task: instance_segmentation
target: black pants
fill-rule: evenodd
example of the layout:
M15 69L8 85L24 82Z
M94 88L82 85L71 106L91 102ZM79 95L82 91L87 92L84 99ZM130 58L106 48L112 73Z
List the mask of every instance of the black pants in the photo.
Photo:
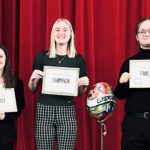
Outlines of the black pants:
M123 150L150 150L150 118L146 119L142 118L138 118L133 116L128 115L130 116L126 116L122 124L122 143L121 148Z
M11 143L9 143L1 146L0 144L0 150L13 150L13 142Z

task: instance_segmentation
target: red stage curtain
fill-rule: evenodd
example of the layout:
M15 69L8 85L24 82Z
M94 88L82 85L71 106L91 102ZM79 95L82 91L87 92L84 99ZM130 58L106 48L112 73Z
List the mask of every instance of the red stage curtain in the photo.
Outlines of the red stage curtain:
M32 64L35 54L42 49L46 49L49 47L50 37L50 33L53 22L57 19L61 17L69 19L73 26L75 33L76 47L79 53L83 55L87 64L87 73L90 79L90 86L97 82L105 81L114 87L116 83L120 67L124 60L136 52L135 36L134 33L135 26L138 20L144 17L150 17L150 0L114 0L110 1L102 0L0 0L0 43L3 43L9 50L11 61L11 63L15 73L24 81L25 89L26 106L23 113L16 122L17 132L17 140L15 146L15 150L35 150L34 133L34 110L39 91L33 95L27 88L28 81L32 71ZM76 146L75 150L100 150L101 142L101 127L98 122L88 115L86 108L86 97L87 93L82 97L75 99L75 103L77 112L78 126L78 133ZM120 150L121 130L121 123L124 113L124 101L117 101L117 105L112 117L105 121L108 133L104 138L104 150Z

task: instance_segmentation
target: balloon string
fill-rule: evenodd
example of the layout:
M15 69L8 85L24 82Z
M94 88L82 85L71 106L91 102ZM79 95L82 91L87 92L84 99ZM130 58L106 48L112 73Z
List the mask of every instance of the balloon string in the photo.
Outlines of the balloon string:
M101 124L101 150L105 149L104 148L103 144L104 146L104 137L107 133L106 124L105 126L104 122L100 122Z
M107 129L105 124L104 123L103 121L101 124L103 128L103 135L105 136L107 133Z

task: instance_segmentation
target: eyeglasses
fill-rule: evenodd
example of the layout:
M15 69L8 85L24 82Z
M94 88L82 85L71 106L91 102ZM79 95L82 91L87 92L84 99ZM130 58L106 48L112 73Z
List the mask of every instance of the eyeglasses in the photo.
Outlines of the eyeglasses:
M144 30L138 31L139 34L144 35L147 33L149 33L150 35L150 29L146 30Z

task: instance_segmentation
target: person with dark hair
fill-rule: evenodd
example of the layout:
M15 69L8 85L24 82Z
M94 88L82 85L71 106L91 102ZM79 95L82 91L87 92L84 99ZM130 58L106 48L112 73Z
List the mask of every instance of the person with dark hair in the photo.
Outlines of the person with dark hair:
M72 95L71 96L51 95L49 94L41 94L38 101L36 109L35 132L35 137L37 150L52 150L54 147L54 143L56 143L58 150L73 150L75 145L77 130L77 125L75 109ZM33 64L33 71L29 81L28 86L31 91L35 91L39 85L39 81L43 78L44 74L43 70L44 66L52 66L65 67L80 68L79 74L78 85L79 95L82 95L85 91L89 83L89 79L86 75L86 67L85 62L82 56L78 54L75 48L74 41L74 35L71 23L67 19L61 18L54 23L52 28L51 35L51 40L50 47L48 51L41 51L36 57Z
M123 99L126 98L125 108L126 114L122 124L122 150L149 150L150 148L150 88L141 88L143 87L135 88L129 88L129 79L132 78L129 72L129 61L132 60L150 60L150 18L144 18L137 24L136 31L136 39L139 44L140 51L138 53L131 57L126 60L123 64L121 68L117 86L116 87L114 91L115 96L119 99Z
M17 108L17 112L0 112L0 150L13 150L13 146L16 138L15 127L15 121L17 118L21 113L24 108L24 88L22 80L14 76L11 70L10 61L9 62L8 52L6 48L2 45L0 45L0 92L3 90L10 88L14 88L16 100Z

